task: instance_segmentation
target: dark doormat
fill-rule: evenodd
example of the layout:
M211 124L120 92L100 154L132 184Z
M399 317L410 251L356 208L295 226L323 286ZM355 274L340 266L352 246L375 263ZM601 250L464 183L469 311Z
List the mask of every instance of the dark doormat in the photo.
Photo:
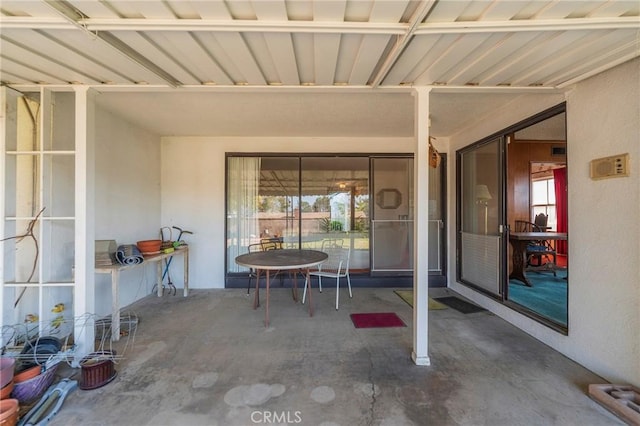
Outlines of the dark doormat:
M446 297L436 298L434 299L464 314L474 313L477 312L484 311L485 309L479 306L465 301L459 298L452 296Z

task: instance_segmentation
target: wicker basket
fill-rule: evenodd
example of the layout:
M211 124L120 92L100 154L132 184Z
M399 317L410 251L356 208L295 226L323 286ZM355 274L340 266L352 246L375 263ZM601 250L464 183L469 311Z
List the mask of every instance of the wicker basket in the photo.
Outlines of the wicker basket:
M59 365L60 364L55 364L41 374L37 376L22 382L16 383L15 382L13 390L11 393L11 397L17 399L21 405L28 405L40 398L53 382L55 377L55 373Z

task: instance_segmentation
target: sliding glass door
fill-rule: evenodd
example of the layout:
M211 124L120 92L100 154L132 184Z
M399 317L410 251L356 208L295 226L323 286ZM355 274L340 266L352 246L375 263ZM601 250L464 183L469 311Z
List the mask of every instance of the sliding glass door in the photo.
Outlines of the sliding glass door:
M413 267L413 158L372 158L372 192L374 196L372 211L372 272L380 274L403 274L412 273Z
M302 194L300 214L301 223L300 242L301 247L321 249L323 241L337 242L344 247L349 246L351 250L350 259L350 271L369 271L369 157L301 157L301 182Z
M471 146L458 152L458 170L460 186L458 194L459 215L458 220L458 280L499 297L502 293L501 285L504 261L505 244L503 236L504 210L502 169L503 165L504 141L501 136Z
M509 180L507 184L507 222L510 226L511 254L507 264L510 272L505 289L505 299L509 305L562 332L568 329L568 255L567 251L568 233L567 206L568 197L566 139L566 117L563 104L526 121L513 130L507 150ZM538 232L542 237L525 241L524 249L513 251L524 236L519 234L525 231ZM549 234L548 239L543 236Z
M248 252L249 247L265 239L277 239L283 248L306 248L321 249L323 241L329 239L333 241L340 240L342 245L352 247L350 269L355 272L369 272L369 157L344 156L340 157L294 156L237 156L227 157L227 273L246 272L246 268L238 266L234 260L238 255Z
M428 257L429 285L434 287L438 286L446 286L446 235L445 231L446 207L446 154L441 154L441 160L436 167L429 166L429 203L428 207L429 221L428 242L429 246Z
M299 157L260 157L230 156L227 161L227 272L244 272L246 268L238 266L234 261L235 257L248 252L250 245L255 244L266 238L282 239L292 235L297 239L299 222L296 218L299 211Z
M565 104L560 104L501 131L457 152L458 194L457 231L458 281L493 297L513 309L561 332L568 331L568 260L567 245L569 241L567 207L568 199Z

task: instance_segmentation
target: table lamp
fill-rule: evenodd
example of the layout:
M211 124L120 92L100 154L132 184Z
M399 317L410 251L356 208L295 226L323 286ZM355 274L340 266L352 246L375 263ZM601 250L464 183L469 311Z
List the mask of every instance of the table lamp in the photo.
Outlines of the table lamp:
M488 200L491 200L492 198L487 185L479 184L475 186L475 191L477 203L484 206L484 233L487 234L488 232Z

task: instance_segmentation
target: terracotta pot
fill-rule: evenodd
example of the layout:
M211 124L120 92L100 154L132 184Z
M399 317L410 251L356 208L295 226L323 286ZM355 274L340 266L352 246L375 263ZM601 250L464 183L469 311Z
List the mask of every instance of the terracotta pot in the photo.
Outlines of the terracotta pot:
M20 383L33 378L37 376L41 373L42 368L40 365L36 365L25 370L14 376L13 381L14 379L14 383Z
M17 399L4 399L0 401L0 425L12 425L16 423L17 418L19 410L19 403Z
M14 426L17 424L19 413L19 411L16 411L5 420L0 420L0 426Z
M146 240L138 241L136 244L139 250L143 253L154 253L160 251L161 246L162 244L162 240L157 239L159 240Z
M0 399L4 400L5 399L9 398L10 395L14 387L14 381L12 380L5 386L0 389Z
M0 388L5 387L8 383L12 381L14 376L15 358L7 357L2 357L0 360Z
M19 413L19 411L16 411L5 420L0 420L0 426L14 426L17 424Z

